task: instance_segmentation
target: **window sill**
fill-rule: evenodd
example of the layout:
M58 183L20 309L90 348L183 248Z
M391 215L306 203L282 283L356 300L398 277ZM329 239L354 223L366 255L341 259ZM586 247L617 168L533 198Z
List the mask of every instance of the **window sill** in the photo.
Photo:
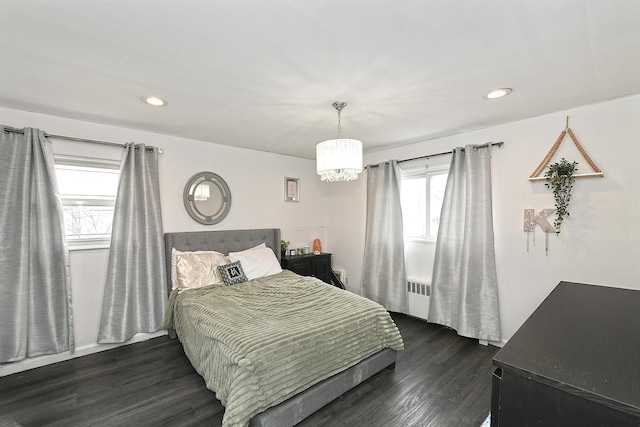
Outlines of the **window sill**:
M410 237L406 237L408 238L404 238L404 242L407 243L412 243L431 244L435 244L437 239L433 238L428 238Z
M68 241L68 247L69 251L91 250L100 249L110 249L110 240L94 240L92 241Z

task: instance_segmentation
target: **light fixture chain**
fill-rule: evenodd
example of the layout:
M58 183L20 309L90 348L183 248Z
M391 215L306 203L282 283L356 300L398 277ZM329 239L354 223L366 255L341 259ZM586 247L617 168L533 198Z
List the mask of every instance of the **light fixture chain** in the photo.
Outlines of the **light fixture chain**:
M338 134L337 139L340 139L341 133L341 110L348 104L345 102L339 102L337 101L332 104L334 108L338 111Z

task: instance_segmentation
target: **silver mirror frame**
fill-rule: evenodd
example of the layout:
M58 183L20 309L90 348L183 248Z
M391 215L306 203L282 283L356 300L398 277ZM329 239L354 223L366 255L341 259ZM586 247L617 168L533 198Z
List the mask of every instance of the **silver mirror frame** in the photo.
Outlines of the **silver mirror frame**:
M231 192L226 182L218 175L212 172L200 172L191 177L184 188L183 197L183 201L187 212L196 222L207 225L211 225L219 223L226 217L230 209L231 203ZM195 198L195 190L201 183L211 183L210 187L217 189L220 193L221 202L217 211L211 213L207 212L203 212L198 208Z

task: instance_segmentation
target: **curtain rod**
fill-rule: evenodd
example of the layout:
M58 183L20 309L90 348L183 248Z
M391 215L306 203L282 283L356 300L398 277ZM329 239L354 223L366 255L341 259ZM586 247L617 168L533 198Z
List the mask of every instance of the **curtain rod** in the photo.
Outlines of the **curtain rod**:
M60 135L52 134L45 133L45 136L51 138L62 139L71 141L92 143L111 146L125 147L126 144L111 142L90 139ZM15 133L24 134L24 130L10 127L4 127L4 132L10 132ZM158 148L159 155L163 153L162 148ZM152 147L147 147L148 150L152 150Z
M443 152L420 156L406 159L398 160L398 163L400 163L417 160L422 159L429 159L429 158L452 154L454 150ZM491 143L487 142L487 143L475 146L478 148L481 148L491 146L495 146L500 147L505 143L501 141L499 142ZM367 165L367 167L378 167L378 164L373 164L371 165ZM462 150L464 151L464 147Z

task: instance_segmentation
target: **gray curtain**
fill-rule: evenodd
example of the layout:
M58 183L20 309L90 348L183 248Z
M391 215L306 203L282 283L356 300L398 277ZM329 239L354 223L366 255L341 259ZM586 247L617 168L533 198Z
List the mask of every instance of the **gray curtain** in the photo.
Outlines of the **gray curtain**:
M401 177L397 160L393 160L374 166L367 166L367 208L364 258L361 285L361 294L366 297L377 302L390 311L402 313L407 313L406 276L404 253L403 224L400 197L400 189Z
M68 251L64 231L63 211L58 191L51 145L43 132L37 129L25 128L24 133L6 132L3 128L0 134L0 241L3 249L0 254L0 363L17 361L30 357L74 350L74 345Z
M154 147L147 147L143 144L135 145L127 143L121 165L121 175L116 199L111 241L111 245L98 343L120 343L131 339L136 333L153 332L161 329L167 300L167 293L158 168L158 150Z
M499 341L501 336L498 297L498 291L495 262L491 188L491 158L490 147L469 145L464 149L457 147L454 151L445 192L437 240L435 260L432 281L432 296L430 302L429 321L451 327L463 336L486 340Z

